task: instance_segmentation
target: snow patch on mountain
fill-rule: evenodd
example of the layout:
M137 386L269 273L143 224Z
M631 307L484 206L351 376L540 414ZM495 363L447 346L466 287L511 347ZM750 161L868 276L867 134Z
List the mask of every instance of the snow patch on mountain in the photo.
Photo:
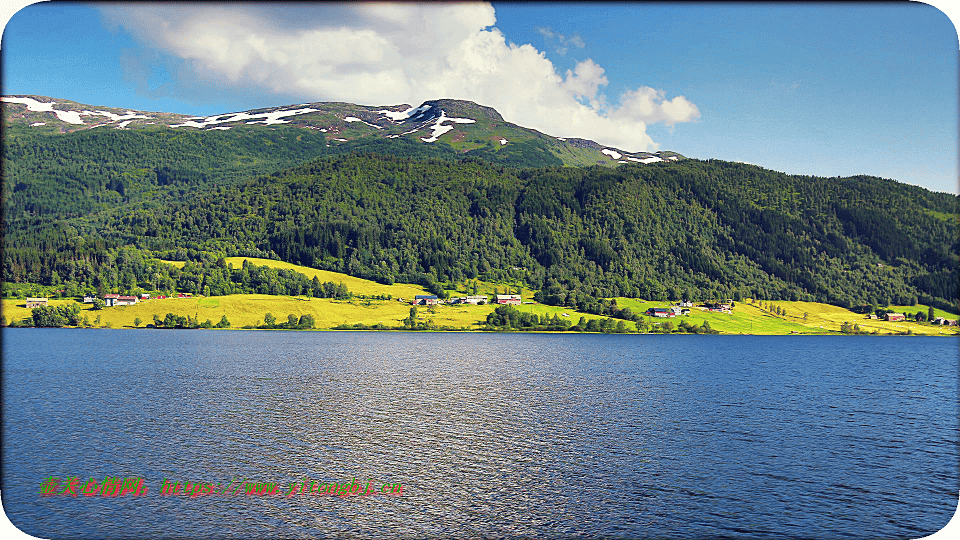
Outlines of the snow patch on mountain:
M370 123L363 120L359 118L351 116L345 117L344 121L348 123L356 122L360 122L376 129L382 129L381 127Z
M1 96L0 101L12 103L25 104L28 111L37 112L52 112L56 102L43 103L31 98L21 97L15 97Z
M0 96L0 101L23 104L27 105L27 110L33 112L53 112L59 120L72 124L79 125L85 125L80 116L94 116L96 115L108 117L112 122L125 121L136 119L147 119L152 118L147 116L138 114L133 111L127 111L126 114L120 115L106 111L92 111L86 110L82 111L58 110L53 107L58 102L41 102L32 98L24 97L18 97ZM36 123L32 126L41 125L45 125L42 123ZM125 127L125 124L119 127Z
M249 114L245 112L224 114L208 117L201 117L188 120L180 124L171 125L170 128L185 127L192 127L200 129L218 124L238 122L248 120L247 124L260 124L269 125L289 123L289 120L281 120L285 117L299 115L314 112L319 112L319 109L306 108L301 109L281 110L264 113Z
M603 152L601 153L608 155L612 158L616 160L618 160L621 158L622 154L613 150L609 149L604 149L600 151Z
M641 163L646 164L664 161L662 158L654 156L642 159L633 157L628 157L628 159L632 161Z
M431 137L427 138L421 137L422 142L436 142L440 136L454 129L454 126L447 126L443 125L444 122L463 123L475 123L475 120L471 119L466 119L447 117L444 111L441 111L441 115L432 126L433 133Z
M395 122L399 122L420 114L421 113L431 109L431 105L424 105L420 107L411 107L403 111L378 110L377 112L389 118Z

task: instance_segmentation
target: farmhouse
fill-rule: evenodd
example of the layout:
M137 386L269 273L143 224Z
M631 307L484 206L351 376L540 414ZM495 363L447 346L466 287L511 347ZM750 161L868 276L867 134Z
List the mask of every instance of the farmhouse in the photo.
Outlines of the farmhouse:
M650 316L662 318L674 317L677 315L673 311L667 308L660 308L652 307L647 310L646 314Z
M106 307L113 307L117 302L120 296L119 294L104 294L104 300Z
M416 295L413 304L416 305L435 305L439 303L438 297L434 295Z
M885 320L895 322L899 321L903 321L905 318L904 314L898 313L886 313L885 316Z
M521 295L496 295L496 304L521 305Z
M31 298L27 297L26 300L26 306L29 310L29 308L34 308L48 305L48 298Z
M83 303L93 303L95 299L95 297L91 295L84 295L83 299Z
M114 305L132 305L137 304L138 300L136 296L119 296L116 301Z

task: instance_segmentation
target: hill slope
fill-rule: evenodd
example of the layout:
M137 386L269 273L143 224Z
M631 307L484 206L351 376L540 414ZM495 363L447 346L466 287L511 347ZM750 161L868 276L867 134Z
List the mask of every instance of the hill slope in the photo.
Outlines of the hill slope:
M232 288L218 281L218 258L237 256L270 258L377 281L414 283L439 293L448 284L476 280L521 284L540 291L543 302L589 309L598 297L626 296L653 300L751 297L768 300L819 301L848 307L921 303L956 309L959 244L957 239L958 197L872 177L826 178L787 175L744 164L683 159L634 158L581 139L560 140L505 122L495 110L465 101L439 100L417 106L363 107L347 104L306 104L200 118L95 108L31 98L5 98L4 178L4 281L109 289L144 287L230 295ZM588 149L619 167L560 167L559 152L589 162ZM194 262L181 270L148 262L154 258Z

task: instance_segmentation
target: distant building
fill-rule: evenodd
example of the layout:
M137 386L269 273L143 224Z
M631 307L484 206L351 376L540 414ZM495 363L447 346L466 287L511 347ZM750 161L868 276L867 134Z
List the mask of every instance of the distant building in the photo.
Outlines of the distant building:
M105 294L104 297L105 307L113 307L117 302L120 296L119 294Z
M116 301L114 305L133 305L138 302L138 298L135 296L119 296Z
M26 300L26 307L29 309L48 305L48 298L31 298L27 297Z
M496 295L496 304L521 305L521 295Z
M93 303L95 299L95 297L91 295L84 295L83 299L83 303Z
M887 313L884 320L893 322L902 321L905 319L905 315L900 313Z
M141 293L139 296L141 300L145 300L150 299L150 296L152 296L148 293Z
M414 305L435 305L439 303L438 297L434 295L415 295Z
M677 315L670 309L666 308L662 308L652 307L647 310L646 314L653 317L664 318L670 317L674 317Z

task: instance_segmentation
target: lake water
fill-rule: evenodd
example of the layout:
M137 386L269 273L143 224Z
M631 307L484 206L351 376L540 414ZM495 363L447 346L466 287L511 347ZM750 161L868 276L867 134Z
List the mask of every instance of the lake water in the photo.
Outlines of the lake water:
M955 513L958 499L958 342L955 338L822 336L684 336L322 332L3 329L3 507L12 523L38 537L319 537L549 537L918 538L941 529ZM40 496L41 484L49 477L82 481L141 477L148 491L140 496ZM287 495L292 483L338 483L354 480L389 494L362 496ZM163 480L222 484L222 492L194 498L161 494ZM230 488L243 480L278 483L282 496L231 495Z

